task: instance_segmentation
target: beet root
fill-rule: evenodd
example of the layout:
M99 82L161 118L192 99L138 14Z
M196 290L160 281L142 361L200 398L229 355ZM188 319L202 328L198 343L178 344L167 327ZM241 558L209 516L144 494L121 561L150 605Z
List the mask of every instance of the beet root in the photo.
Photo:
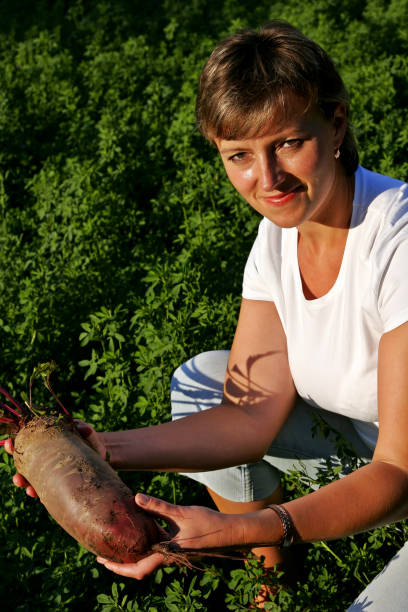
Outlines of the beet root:
M17 469L32 485L51 516L72 536L88 550L110 560L126 563L134 562L145 556L160 539L158 527L154 520L136 505L133 494L107 462L103 460L95 450L90 447L77 431L74 424L65 418L49 416L41 417L36 416L22 427L15 439L14 461Z

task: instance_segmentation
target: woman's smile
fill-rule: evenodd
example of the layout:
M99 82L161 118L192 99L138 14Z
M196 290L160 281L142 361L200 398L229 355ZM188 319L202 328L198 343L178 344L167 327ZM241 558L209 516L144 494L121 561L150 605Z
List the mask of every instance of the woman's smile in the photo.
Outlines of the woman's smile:
M264 196L262 199L266 204L273 207L275 206L280 207L285 205L291 202L298 192L303 190L302 185L290 191L284 191L278 192L274 195Z

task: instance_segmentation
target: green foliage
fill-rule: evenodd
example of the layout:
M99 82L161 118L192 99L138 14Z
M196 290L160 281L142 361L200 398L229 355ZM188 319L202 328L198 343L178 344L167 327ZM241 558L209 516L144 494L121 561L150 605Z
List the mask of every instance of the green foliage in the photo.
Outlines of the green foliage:
M288 19L325 47L334 57L351 92L354 128L360 145L362 161L366 166L407 180L408 106L408 0L345 0L277 1L225 0L97 0L92 3L82 0L29 3L17 0L0 4L0 316L2 384L15 393L27 392L30 374L38 363L55 360L59 366L52 384L66 406L100 430L144 426L169 420L169 383L172 372L183 360L203 350L230 347L239 308L242 272L259 220L228 184L215 150L198 136L194 123L194 101L198 75L211 49L220 38L240 27L255 26L272 18ZM264 576L258 565L221 560L201 571L167 567L141 583L129 580L118 583L50 519L41 505L10 485L13 466L6 454L0 455L1 491L0 529L2 605L18 612L42 610L119 610L134 611L246 609L261 583L271 583L270 610L342 610L398 549L408 534L403 523L327 544L319 543L297 549L303 569L296 582L285 585L285 577ZM130 486L179 503L209 503L199 487L174 474L125 474ZM339 476L337 466L328 464L312 483L303 473L290 474L285 481L287 497L300 495ZM49 402L49 395L37 384L35 402ZM355 468L360 462L337 440L343 454Z

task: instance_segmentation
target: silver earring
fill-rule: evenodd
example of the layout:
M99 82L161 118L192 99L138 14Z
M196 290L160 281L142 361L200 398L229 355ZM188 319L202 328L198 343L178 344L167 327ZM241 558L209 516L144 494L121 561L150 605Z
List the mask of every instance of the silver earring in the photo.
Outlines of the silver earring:
M336 148L338 149L336 150L334 155L335 159L339 159L340 155L340 148Z

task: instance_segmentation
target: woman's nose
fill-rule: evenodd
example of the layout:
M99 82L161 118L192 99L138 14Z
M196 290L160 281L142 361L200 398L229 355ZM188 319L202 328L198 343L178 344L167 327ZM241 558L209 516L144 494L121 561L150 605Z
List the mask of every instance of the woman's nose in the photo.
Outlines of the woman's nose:
M282 176L282 172L280 168L274 155L270 154L266 154L261 157L260 164L260 180L262 189L266 191L272 191L281 180Z

